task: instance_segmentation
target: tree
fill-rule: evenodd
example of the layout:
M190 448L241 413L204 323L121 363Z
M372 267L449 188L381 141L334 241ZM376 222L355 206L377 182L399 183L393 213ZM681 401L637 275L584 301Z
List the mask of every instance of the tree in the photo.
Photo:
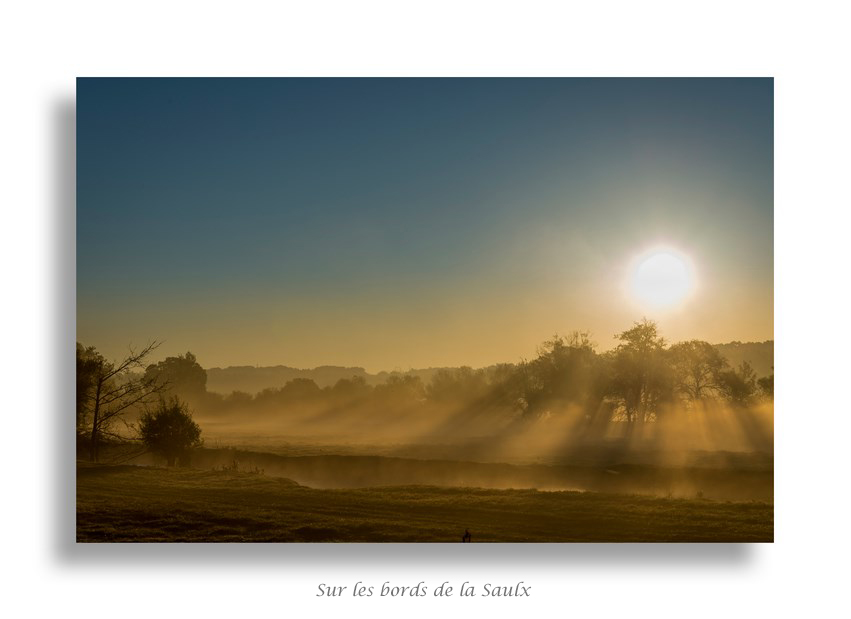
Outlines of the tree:
M140 377L135 373L144 368L144 360L159 346L159 342L152 342L138 352L131 348L128 355L119 362L109 362L92 348L78 348L77 380L78 384L78 419L84 427L86 419L91 418L91 425L88 431L90 438L89 452L91 461L97 462L99 458L99 447L103 439L109 437L124 438L114 432L115 424L131 410L152 403L165 386L145 376Z
M562 409L568 406L579 406L587 412L596 411L605 393L605 374L603 364L587 332L576 331L565 338L557 335L542 344L538 350L538 357L532 361L524 364L521 370L524 382L524 391L523 398L527 405L524 414L528 417L535 418L548 411Z
M488 384L485 370L475 370L467 366L456 368L446 368L438 370L425 388L425 393L428 400L438 404L452 404L467 403L483 397L487 392Z
M749 363L744 360L736 370L732 370L721 373L720 377L721 387L724 394L733 405L746 406L751 403L757 390L756 374Z
M168 466L173 466L177 460L182 466L188 465L190 450L201 445L201 429L193 420L187 404L176 397L172 397L168 400L161 399L155 412L146 411L141 418L139 424L139 430L140 438L148 449L166 458Z
M612 368L613 374L612 393L619 401L631 431L636 423L640 424L650 420L658 411L659 405L671 392L670 376L665 357L665 339L659 336L656 323L645 318L640 322L635 322L633 328L614 336L621 342L612 354Z
M281 388L280 393L282 398L287 401L296 402L302 402L314 399L321 395L321 390L314 380L308 378L298 377L290 380Z
M774 396L774 375L773 373L769 376L760 378L757 382L762 393L767 399L773 400Z
M670 347L669 352L674 372L677 390L689 400L694 401L702 400L719 393L722 388L720 375L727 366L727 362L716 348L707 342L698 340L681 342Z
M94 347L85 347L78 342L76 346L76 426L78 437L86 435L86 420L89 405L95 386L98 369L104 362L103 358L98 354Z
M350 379L342 378L338 380L330 390L330 393L336 401L349 401L362 400L368 397L371 392L371 386L367 384L363 376L354 375Z
M186 354L175 357L168 357L164 360L148 366L145 373L148 380L168 385L168 390L175 395L198 404L206 394L207 373L199 364L195 355L188 351Z
M373 391L376 401L382 405L407 407L423 402L425 395L425 389L419 376L408 374L391 374L384 383L376 386Z

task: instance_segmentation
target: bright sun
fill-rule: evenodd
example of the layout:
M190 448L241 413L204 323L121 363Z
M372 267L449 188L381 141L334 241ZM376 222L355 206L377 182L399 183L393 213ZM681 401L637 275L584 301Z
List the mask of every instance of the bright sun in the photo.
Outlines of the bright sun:
M659 309L670 308L684 302L694 290L696 283L694 269L690 260L682 254L669 248L655 248L637 257L634 262L629 277L629 290L632 297L643 304Z

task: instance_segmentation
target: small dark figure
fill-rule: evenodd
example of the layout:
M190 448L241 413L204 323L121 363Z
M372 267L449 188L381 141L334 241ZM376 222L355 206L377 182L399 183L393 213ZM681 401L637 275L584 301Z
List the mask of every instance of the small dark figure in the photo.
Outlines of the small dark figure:
M471 534L468 529L465 529L465 533L462 537L462 543L471 543Z

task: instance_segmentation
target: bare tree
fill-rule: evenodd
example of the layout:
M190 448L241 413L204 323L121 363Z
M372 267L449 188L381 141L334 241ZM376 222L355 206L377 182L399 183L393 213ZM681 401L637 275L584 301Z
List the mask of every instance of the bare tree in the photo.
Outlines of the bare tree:
M125 414L135 407L142 408L156 401L159 394L168 386L154 377L144 375L145 366L144 361L161 343L154 341L137 351L131 348L128 355L119 362L109 362L99 355L95 355L95 368L91 387L86 397L91 413L91 432L90 459L94 462L98 462L100 442L106 437L120 437L114 430L115 423L122 419Z

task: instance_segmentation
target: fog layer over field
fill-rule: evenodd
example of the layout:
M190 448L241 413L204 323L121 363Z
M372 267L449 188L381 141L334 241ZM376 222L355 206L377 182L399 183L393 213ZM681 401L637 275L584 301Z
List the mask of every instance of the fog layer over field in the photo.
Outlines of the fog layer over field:
M669 345L658 335L654 322L642 321L617 336L618 348L601 355L585 333L576 333L544 342L533 360L478 369L466 367L437 369L425 383L421 374L394 373L375 386L358 374L322 388L309 378L292 378L280 387L269 387L253 395L237 391L224 395L206 390L206 372L191 353L147 366L144 379L187 402L201 430L207 452L193 455L194 465L268 472L320 487L395 484L479 485L492 487L589 488L683 494L704 492L692 472L673 478L659 468L706 469L761 472L759 497L770 494L773 448L773 376L758 377L746 361L732 369L716 348L704 342L690 341ZM473 462L485 464L574 466L572 470L471 469ZM443 461L444 465L410 465L409 459ZM325 460L295 462L292 458L320 456ZM575 467L596 467L596 474L579 473ZM133 418L130 414L125 436L132 437ZM133 461L157 463L155 455ZM326 459L331 456L350 457L347 462ZM642 469L616 470L621 466L646 467ZM270 456L291 458L286 463Z
M446 407L421 401L417 405L380 408L362 402L326 408L316 403L257 411L248 408L223 415L196 413L196 418L204 430L207 446L234 446L297 454L324 453L359 454L400 454L433 458L444 456L489 462L568 462L585 461L595 453L605 460L646 461L650 452L665 465L689 464L688 455L697 452L731 452L772 454L773 448L773 402L761 402L747 408L734 407L722 402L704 402L688 408L669 406L656 418L637 427L618 417L606 402L596 414L590 415L577 406L552 407L540 416L530 417L506 408Z

